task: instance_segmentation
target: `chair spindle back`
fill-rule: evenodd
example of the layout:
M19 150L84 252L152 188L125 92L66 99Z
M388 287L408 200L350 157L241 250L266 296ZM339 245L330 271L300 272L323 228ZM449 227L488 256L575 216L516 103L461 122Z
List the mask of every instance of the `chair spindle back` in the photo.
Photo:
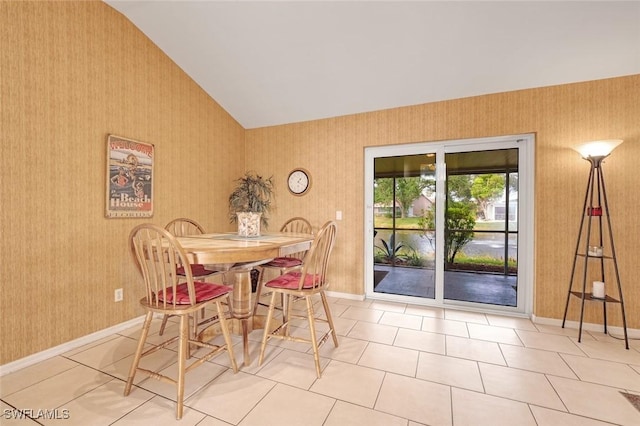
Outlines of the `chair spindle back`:
M175 272L179 266L189 264L186 253L174 237L167 230L152 224L140 224L132 230L129 237L131 251L145 282L147 300L150 305L164 308L177 305L177 288L181 280L186 280L191 305L195 304L195 294L193 278L190 268L186 268L185 275L180 276Z
M337 226L333 220L325 223L316 236L312 245L305 255L298 288L298 290L323 287L325 288L329 285L326 280L328 263L335 241Z

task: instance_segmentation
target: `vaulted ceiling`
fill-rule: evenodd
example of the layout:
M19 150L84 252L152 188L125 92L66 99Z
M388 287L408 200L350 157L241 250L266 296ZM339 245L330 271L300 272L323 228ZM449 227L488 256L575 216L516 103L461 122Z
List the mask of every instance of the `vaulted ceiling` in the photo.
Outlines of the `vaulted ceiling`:
M640 2L588 1L550 2L506 1L500 2L466 1L298 1L139 1L105 0L122 13L145 34L245 128L255 128L513 90L614 77L640 73Z

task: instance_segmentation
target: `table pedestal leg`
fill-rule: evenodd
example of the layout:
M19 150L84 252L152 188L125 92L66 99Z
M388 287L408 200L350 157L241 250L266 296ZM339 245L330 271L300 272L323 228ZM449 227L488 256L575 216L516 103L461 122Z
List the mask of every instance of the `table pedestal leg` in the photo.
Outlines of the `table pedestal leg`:
M234 277L233 282L233 290L231 298L230 314L231 318L228 322L232 333L242 335L243 353L243 364L248 367L251 362L249 351L248 333L254 329L264 327L265 317L264 315L253 316L253 312L251 278L251 274L252 267L233 269L228 273L233 273ZM207 341L215 337L220 334L220 330L218 326L206 328L199 333L200 340Z

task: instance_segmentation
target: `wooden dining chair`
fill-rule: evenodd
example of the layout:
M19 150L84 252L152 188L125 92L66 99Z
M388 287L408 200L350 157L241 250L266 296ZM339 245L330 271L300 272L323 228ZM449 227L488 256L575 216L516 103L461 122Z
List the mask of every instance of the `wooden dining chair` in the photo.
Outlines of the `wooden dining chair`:
M164 228L172 234L172 235L178 237L194 235L200 235L205 233L204 228L199 223L192 219L186 218L178 218L169 222ZM226 270L218 268L214 265L190 264L191 271L195 279L199 279L217 274L222 274L223 283L227 284L225 274ZM180 275L184 275L184 267L181 267L178 272Z
M286 256L278 257L267 263L260 265L258 280L258 284L256 288L256 294L254 304L254 316L259 305L268 306L268 305L260 302L262 291L265 272L276 271L281 275L291 271L301 269L306 251L301 252L290 254ZM280 228L280 232L290 232L312 234L312 227L309 221L301 217L293 217L285 222L283 226Z
M137 371L159 380L176 386L177 396L176 418L181 419L183 412L185 374L222 352L227 351L233 371L238 372L225 311L222 302L229 303L231 288L221 284L210 283L194 280L191 270L187 268L183 277L176 273L182 265L188 264L187 255L174 236L164 229L152 224L140 224L132 230L129 237L131 251L137 266L142 275L145 287L145 297L140 300L141 306L147 311L138 344L130 369L124 392L125 396L129 395ZM178 340L178 371L176 379L142 367L140 363L143 358L171 345ZM180 317L178 335L156 345L146 348L148 333L154 314L171 315ZM221 345L214 345L198 339L198 326L208 326L217 324L221 329L225 343ZM196 313L209 305L215 308L215 315L200 322L195 321ZM203 356L187 365L190 358L191 345L210 349ZM195 333L191 332L189 325L190 317L194 317Z
M259 365L263 364L265 349L268 341L273 338L311 344L313 350L317 377L321 378L319 347L331 336L336 347L338 347L338 341L326 296L325 291L329 284L327 280L327 269L330 255L334 245L337 227L335 222L329 221L321 228L305 256L301 270L288 272L269 281L265 285L272 293L263 335L259 360ZM306 301L307 315L292 315L291 301L286 304L288 312L283 317L283 323L272 330L272 325L278 294L286 298L302 298ZM289 324L294 319L304 319L308 321L310 337L308 339L291 335ZM322 302L325 318L315 315L312 297L319 294ZM328 324L329 328L319 339L316 333L316 322L323 322Z
M204 229L199 223L192 219L186 218L178 218L171 221L164 228L174 236L179 237L193 235L200 235L205 233ZM220 275L223 284L227 284L226 269L218 268L214 265L193 264L189 264L194 279L199 281L215 275ZM160 335L163 335L169 316L164 316L159 332ZM183 278L185 275L185 266L181 265L177 270L177 274ZM204 317L204 310L202 314Z

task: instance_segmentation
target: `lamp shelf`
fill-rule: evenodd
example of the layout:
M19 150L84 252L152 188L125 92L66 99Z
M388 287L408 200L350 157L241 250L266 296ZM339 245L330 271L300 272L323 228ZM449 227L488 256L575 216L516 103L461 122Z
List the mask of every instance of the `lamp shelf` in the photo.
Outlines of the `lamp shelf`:
M610 303L621 303L620 300L619 300L608 295L605 295L605 298L599 298L593 297L592 293L588 292L584 292L584 297L585 301L603 302ZM570 294L578 298L582 299L583 295L583 293L579 291L571 291Z
M601 259L612 260L613 258L612 256L604 255L597 255L589 254L579 253L575 256L581 257L595 259Z

